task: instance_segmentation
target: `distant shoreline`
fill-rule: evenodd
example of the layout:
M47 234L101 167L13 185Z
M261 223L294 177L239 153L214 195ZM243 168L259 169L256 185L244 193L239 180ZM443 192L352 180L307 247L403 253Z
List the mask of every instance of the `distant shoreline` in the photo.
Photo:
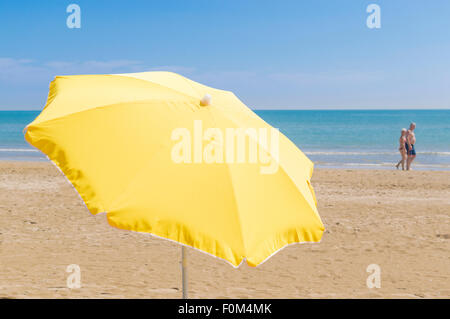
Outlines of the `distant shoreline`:
M315 170L326 170L330 169L335 170L353 170L357 171L362 170L387 171L397 171L394 166L394 163L369 164L361 163L320 163L314 162ZM41 157L36 157L36 159L0 159L0 164L5 165L3 164L13 163L17 164L24 163L25 165L30 164L37 163L51 163L51 161L43 156ZM434 172L439 171L446 172L450 171L450 167L439 165L432 166L428 165L414 164L413 170L417 171L426 172Z

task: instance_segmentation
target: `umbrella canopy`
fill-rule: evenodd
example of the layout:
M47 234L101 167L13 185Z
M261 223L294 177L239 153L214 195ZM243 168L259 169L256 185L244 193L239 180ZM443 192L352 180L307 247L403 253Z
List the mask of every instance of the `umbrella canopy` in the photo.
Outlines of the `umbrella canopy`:
M208 87L171 72L146 72L129 74L58 76L51 84L47 103L41 114L25 128L25 140L47 155L61 170L78 192L92 214L105 212L110 225L118 228L148 233L189 246L223 259L237 267L244 259L251 266L256 266L285 246L292 243L320 241L324 228L318 213L313 189L310 182L314 164L283 134L277 132L242 103L233 93ZM246 139L238 140L243 129Z

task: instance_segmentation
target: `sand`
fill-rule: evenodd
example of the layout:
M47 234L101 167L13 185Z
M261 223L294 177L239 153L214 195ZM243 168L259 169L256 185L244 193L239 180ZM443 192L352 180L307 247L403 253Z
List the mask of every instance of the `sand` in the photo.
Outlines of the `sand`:
M222 261L193 250L188 250L188 270L189 298L450 298L450 172L351 170L333 170L317 169L312 180L315 187L321 216L327 230L320 244L291 245L278 253L257 269L244 265L237 269ZM107 224L105 215L94 216L89 213L73 188L52 164L45 162L0 162L0 298L177 298L181 297L180 246L170 242L144 235L112 228ZM81 289L69 289L66 285L68 274L65 267L75 263L81 267ZM367 288L366 281L369 274L366 269L369 264L378 264L381 269L381 288Z

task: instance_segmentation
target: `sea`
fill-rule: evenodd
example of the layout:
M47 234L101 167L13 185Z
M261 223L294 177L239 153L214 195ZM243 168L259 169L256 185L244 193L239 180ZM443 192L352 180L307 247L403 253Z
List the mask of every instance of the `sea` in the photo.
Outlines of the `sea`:
M418 125L415 131L417 140L415 147L417 156L412 168L419 170L450 170L450 110L257 110L256 113L267 122L277 128L296 144L314 163L316 167L333 168L364 169L395 169L394 165L401 158L397 148L401 129L408 127L410 122L414 122ZM39 111L0 111L0 160L21 161L47 161L46 157L27 143L24 139L23 130L39 113Z

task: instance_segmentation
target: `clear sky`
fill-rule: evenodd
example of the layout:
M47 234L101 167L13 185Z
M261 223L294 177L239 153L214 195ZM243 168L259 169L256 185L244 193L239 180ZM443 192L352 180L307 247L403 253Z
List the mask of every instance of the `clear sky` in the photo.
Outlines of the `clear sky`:
M247 105L255 109L380 108L450 108L450 0L374 0L370 1L346 0L241 1L227 0L140 1L60 0L0 0L0 109L41 109L45 103L49 83L55 75L74 74L137 72L151 70L170 70L211 86L234 91ZM366 24L367 15L366 8L373 2L381 7L381 29L369 29ZM81 29L68 29L66 8L73 2L81 7Z

